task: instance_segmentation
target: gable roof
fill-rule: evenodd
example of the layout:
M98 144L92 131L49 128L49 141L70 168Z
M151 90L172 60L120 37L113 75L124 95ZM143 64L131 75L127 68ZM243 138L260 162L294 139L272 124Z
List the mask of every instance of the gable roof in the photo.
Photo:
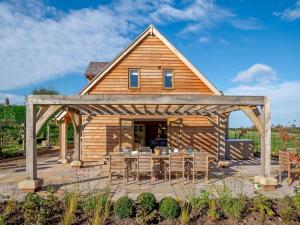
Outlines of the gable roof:
M97 74L101 73L104 69L110 62L90 62L84 74L86 77L91 78L95 77Z
M130 43L126 49L125 49L118 55L108 64L100 71L94 77L79 93L80 95L84 95L85 94L95 85L119 62L135 47L144 39L147 35L152 34L159 38L177 57L183 61L188 68L196 74L203 83L207 85L210 90L216 95L221 95L221 93L204 75L185 58L167 39L152 25L150 25L147 29L140 34L134 41Z

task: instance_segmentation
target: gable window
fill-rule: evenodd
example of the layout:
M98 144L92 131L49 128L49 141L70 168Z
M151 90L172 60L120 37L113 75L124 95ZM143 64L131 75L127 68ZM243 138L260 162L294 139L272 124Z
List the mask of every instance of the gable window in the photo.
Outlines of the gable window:
M171 89L174 88L174 70L172 69L163 69L163 88L167 89Z
M139 88L140 86L140 70L138 69L129 69L129 88Z

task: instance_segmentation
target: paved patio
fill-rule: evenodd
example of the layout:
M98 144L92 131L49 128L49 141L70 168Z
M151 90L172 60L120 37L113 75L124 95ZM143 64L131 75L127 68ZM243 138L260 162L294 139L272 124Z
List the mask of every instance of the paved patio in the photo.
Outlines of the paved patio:
M155 193L156 197L160 199L166 196L172 196L176 198L184 198L191 195L199 193L203 189L215 189L225 184L230 187L233 192L237 194L242 193L252 196L256 190L253 183L253 177L259 173L260 169L260 158L254 158L250 160L232 161L230 168L219 169L212 165L209 183L207 185L203 180L198 181L194 184L190 181L181 182L181 179L173 179L171 184L162 180L158 180L151 183L149 179L138 182L134 180L127 182L121 179L115 180L110 184L107 177L107 167L98 165L95 163L85 163L83 168L75 170L68 164L64 165L57 162L57 152L54 151L50 154L38 157L38 177L43 178L45 182L41 194L50 186L54 187L59 195L66 190L78 190L83 193L105 188L109 187L113 193L113 199L116 199L123 195L127 194L129 197L136 198L139 193L149 191ZM2 197L10 195L17 199L23 198L25 194L18 190L17 184L25 178L25 159L21 159L0 164L0 192ZM285 179L284 182L273 192L264 193L272 197L276 197L293 194L295 185L299 187L299 181L295 182L289 187ZM277 177L277 162L272 160L272 176Z

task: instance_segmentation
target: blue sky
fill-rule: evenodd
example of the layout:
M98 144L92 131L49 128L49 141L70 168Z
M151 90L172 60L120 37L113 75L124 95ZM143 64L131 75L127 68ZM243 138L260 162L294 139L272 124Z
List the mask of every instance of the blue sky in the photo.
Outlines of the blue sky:
M0 100L8 95L12 102L18 104L24 102L24 95L28 94L36 87L47 87L52 86L63 94L76 94L86 82L83 74L89 61L108 61L113 57L150 24L154 24L215 86L226 94L241 95L267 95L271 97L272 105L272 119L274 124L295 122L300 126L300 73L299 69L300 57L300 0L267 0L263 1L253 0L219 0L214 1L204 0L188 0L184 1L166 0L153 1L147 0L98 1L78 0L16 0L12 1L0 1L0 58L1 62L0 71ZM246 126L251 124L248 120L244 120L238 112L232 115L231 126Z

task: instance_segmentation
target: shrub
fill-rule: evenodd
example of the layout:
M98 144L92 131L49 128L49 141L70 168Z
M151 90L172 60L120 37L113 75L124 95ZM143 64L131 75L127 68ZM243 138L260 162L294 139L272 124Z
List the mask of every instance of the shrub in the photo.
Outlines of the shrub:
M264 219L265 217L265 215L272 216L275 214L272 208L272 204L270 200L269 200L267 196L261 194L257 194L253 199L253 203L254 209L258 211L260 213L261 217L261 219Z
M142 193L138 196L136 201L137 207L139 210L143 210L147 213L149 213L153 211L155 209L156 205L156 200L155 195L149 192L144 192L146 193Z
M231 198L228 202L224 203L223 208L224 214L229 218L238 220L241 219L243 213L245 209L246 204L245 199L245 198L241 196L242 197L236 198Z
M207 212L207 215L209 219L213 222L217 221L220 217L220 213L218 211L216 200L217 199L211 199L209 204L209 208Z
M108 200L109 196L109 192L101 192L91 195L87 196L82 202L81 206L83 210L86 214L90 214L95 212L94 211L97 209L102 210L105 208L106 203Z
M0 214L0 225L5 225L5 221L3 216Z
M43 198L41 198L38 194L34 193L28 193L25 197L25 202L24 200L23 208L25 224L44 224L46 217L45 210L44 212L43 205Z
M62 222L63 225L70 225L72 222L73 221L75 212L77 208L78 202L78 194L74 192L70 193L68 193L65 200L66 201L65 203L66 207Z
M180 214L181 224L183 225L187 225L190 219L191 207L191 205L187 202L183 202L181 205L181 216Z
M293 196L293 200L294 204L298 211L300 211L300 189L296 189L295 191L295 195Z
M15 200L12 198L10 196L6 203L5 210L5 214L9 215L10 214L14 211L17 206L17 204Z
M177 218L179 216L180 210L178 202L173 198L171 197L167 197L163 199L162 200L160 204L159 211L159 212L162 217L167 218Z
M293 221L296 221L298 216L296 211L296 207L295 206L292 198L288 196L285 196L284 198L280 200L279 205L280 207L278 213L284 224L289 224Z
M189 201L191 205L193 210L200 210L207 209L209 205L210 201L210 192L206 190L202 190L199 196L197 197L193 197L189 199Z
M133 216L134 212L134 203L131 199L126 196L123 196L116 201L114 205L114 212L118 218L122 219L125 218L129 218Z

